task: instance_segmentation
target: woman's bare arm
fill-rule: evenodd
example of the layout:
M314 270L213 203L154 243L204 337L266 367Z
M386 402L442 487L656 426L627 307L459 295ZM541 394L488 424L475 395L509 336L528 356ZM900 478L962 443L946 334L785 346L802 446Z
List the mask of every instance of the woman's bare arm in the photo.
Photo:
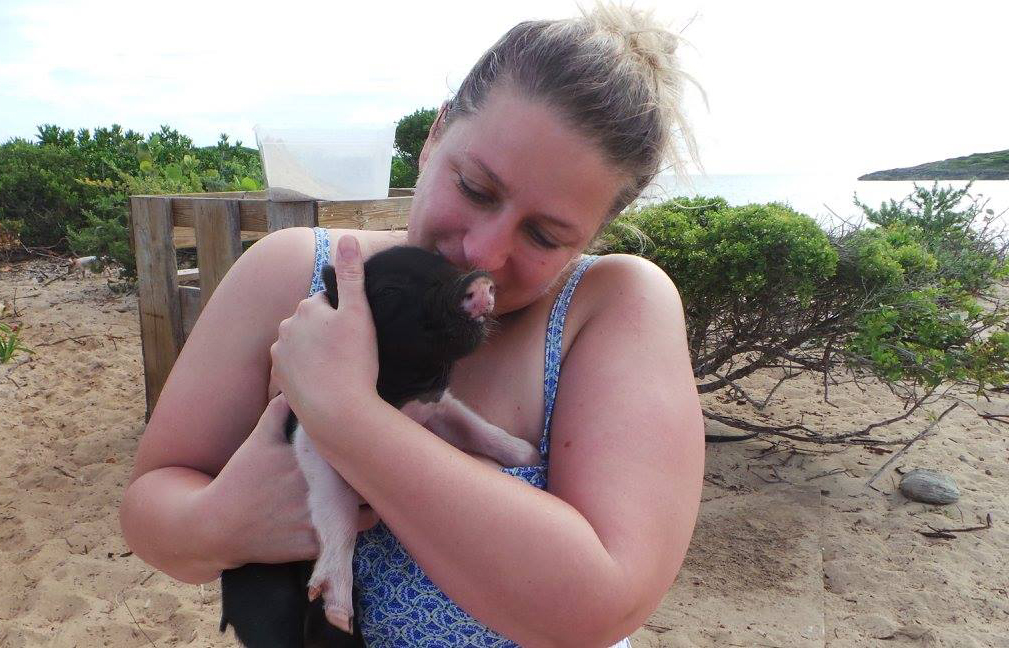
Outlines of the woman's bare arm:
M703 468L703 433L700 409L687 351L682 308L674 286L656 266L631 256L602 259L586 276L575 299L588 300L592 311L567 351L553 422L548 492L542 492L466 456L376 399L360 401L340 414L310 405L299 417L325 457L365 497L434 582L472 615L525 646L582 646L611 643L641 624L673 581L686 551L698 508Z
M121 506L120 519L125 539L138 556L181 581L202 582L216 578L220 570L236 559L243 547L229 546L229 533L238 523L242 511L221 510L229 496L238 496L241 489L230 489L215 508L208 487L250 435L266 406L270 361L269 349L276 336L277 324L291 313L307 292L314 260L312 231L304 228L292 228L269 234L244 253L226 275L199 318L171 372L138 447L134 470ZM237 473L266 469L271 454L268 436L247 452L248 459ZM280 450L273 450L274 459L280 458ZM244 476L236 473L236 483Z
M683 308L676 288L660 268L639 257L612 255L596 262L601 275L585 287L587 298L605 306L579 331L564 362L551 433L549 490L582 513L619 569L623 585L614 612L628 634L645 622L677 576L692 536L702 489L704 458L703 420L689 356Z

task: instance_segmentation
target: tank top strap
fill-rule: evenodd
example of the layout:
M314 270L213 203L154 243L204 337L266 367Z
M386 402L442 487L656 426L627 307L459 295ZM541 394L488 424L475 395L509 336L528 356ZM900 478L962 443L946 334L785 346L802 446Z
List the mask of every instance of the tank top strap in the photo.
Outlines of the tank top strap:
M309 296L313 295L318 292L324 290L324 286L321 273L324 265L330 262L330 243L329 230L324 227L314 227L313 229L315 240L315 261L313 274L309 292Z
M561 366L562 338L566 316L574 291L586 270L600 257L596 255L587 255L580 260L553 304L548 322L545 345L544 405L545 409L544 426L539 449L544 463L548 462L549 442L552 416Z

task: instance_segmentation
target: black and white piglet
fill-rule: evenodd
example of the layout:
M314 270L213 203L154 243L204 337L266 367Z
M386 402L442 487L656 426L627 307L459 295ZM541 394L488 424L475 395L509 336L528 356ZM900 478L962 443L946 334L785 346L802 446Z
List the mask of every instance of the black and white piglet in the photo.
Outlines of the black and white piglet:
M461 273L442 257L415 247L398 246L375 255L364 264L366 292L376 328L379 360L378 395L458 448L489 456L505 466L530 465L540 461L536 447L488 423L446 391L453 363L476 349L486 336L487 318L494 306L494 283L486 272ZM312 561L277 565L251 564L222 573L222 632L230 624L239 640L250 648L361 646L360 634L353 621L352 565L358 509L358 495L318 453L291 412L287 431L308 486L311 518L319 538L320 555L313 565ZM335 272L331 265L322 269L327 296L334 309L338 302Z

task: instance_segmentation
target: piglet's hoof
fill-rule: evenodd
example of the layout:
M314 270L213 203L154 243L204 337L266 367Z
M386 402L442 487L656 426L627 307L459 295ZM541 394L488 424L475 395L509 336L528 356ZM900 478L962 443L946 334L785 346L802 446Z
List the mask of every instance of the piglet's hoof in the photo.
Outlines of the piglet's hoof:
M336 606L331 606L327 604L325 607L325 615L327 619L332 625L349 634L353 634L352 625L352 621L353 617L352 612L344 608Z
M346 607L337 605L326 600L324 607L325 615L330 624L349 634L353 634L352 626L353 610ZM309 601L313 601L321 595L325 599L331 596L332 589L328 580L323 580L315 584L310 584L308 591L308 597Z

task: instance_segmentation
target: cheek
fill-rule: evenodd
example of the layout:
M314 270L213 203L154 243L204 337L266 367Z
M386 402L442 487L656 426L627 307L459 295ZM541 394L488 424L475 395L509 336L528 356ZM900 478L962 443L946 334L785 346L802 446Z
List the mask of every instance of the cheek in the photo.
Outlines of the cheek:
M512 298L527 303L534 301L551 289L564 266L558 267L557 263L548 259L537 259L527 258L524 262L513 266L512 284L515 294L509 296Z
M415 197L411 210L408 232L408 243L431 248L435 239L460 230L465 222L466 216L466 205L455 194L455 187L442 185L432 181L422 194Z

